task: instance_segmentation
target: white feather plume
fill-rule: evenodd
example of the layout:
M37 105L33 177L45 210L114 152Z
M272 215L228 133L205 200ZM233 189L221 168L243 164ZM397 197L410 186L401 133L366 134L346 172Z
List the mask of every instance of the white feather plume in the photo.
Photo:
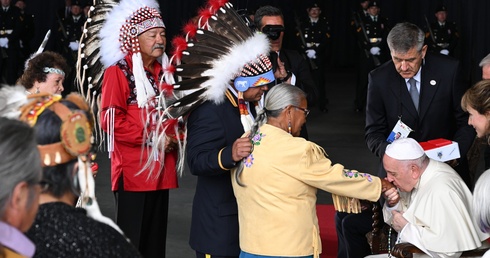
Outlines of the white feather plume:
M78 171L77 176L81 190L81 194L77 203L77 207L81 207L87 210L87 215L95 220L108 225L115 229L120 233L124 235L123 231L109 218L104 216L101 212L96 199L95 192L95 184L93 174L90 166L87 161L83 161L79 156L78 161Z
M251 37L244 41L240 44L233 47L229 54L225 55L219 59L212 62L213 68L203 73L203 76L209 76L212 78L201 85L209 89L206 92L206 99L211 100L217 104L222 102L224 98L224 94L230 81L238 74L240 73L243 68L244 64L249 63L257 59L262 54L267 54L270 49L270 45L266 35L259 32L255 32L253 37Z
M14 119L19 119L21 113L19 108L24 105L28 102L27 98L27 94L25 88L19 85L13 86L4 85L0 90L0 116L9 118Z

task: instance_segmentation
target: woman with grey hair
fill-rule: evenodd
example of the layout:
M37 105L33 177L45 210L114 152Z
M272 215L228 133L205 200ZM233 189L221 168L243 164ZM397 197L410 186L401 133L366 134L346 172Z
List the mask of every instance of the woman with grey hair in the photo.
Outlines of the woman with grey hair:
M0 257L32 257L35 250L35 245L22 233L27 231L31 226L33 222L39 206L38 202L40 190L39 183L41 179L41 164L34 133L34 130L24 123L16 120L0 117L0 225Z
M378 200L382 192L393 187L389 182L368 174L346 169L340 164L333 165L327 157L323 148L298 136L309 112L305 95L302 90L289 84L278 84L267 93L263 109L258 113L254 124L247 136L253 144L252 153L240 163L238 168L232 172L232 184L238 205L239 217L241 258L254 257L292 257L317 258L321 252L321 245L315 207L317 189L321 189L332 193L336 209L348 212L360 212L359 199L374 201Z

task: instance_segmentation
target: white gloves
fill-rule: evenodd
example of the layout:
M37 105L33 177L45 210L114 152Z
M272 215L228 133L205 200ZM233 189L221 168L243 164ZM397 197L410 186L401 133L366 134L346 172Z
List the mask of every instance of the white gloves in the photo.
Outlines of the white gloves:
M0 47L7 48L8 48L8 38L0 38Z
M380 50L382 50L378 47L373 47L370 49L370 53L373 55L380 55Z
M449 53L450 52L446 49L443 49L439 52L444 55L448 55Z
M79 43L77 42L70 42L69 44L69 48L73 51L78 51Z
M307 54L308 58L312 59L316 59L316 51L312 49L308 49L304 52Z

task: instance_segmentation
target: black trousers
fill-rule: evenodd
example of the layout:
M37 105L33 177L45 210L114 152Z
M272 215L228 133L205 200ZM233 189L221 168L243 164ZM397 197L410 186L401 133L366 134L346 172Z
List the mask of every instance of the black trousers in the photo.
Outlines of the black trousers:
M373 221L372 217L373 213L371 209L367 209L358 214L354 214L341 212L337 212L335 216L336 229L338 238L338 253L337 258L357 258L364 257L371 254L371 250L366 238L366 234L373 230L372 225Z
M116 223L131 241L138 249L144 258L164 258L166 253L166 242L168 215L169 190L163 190L143 192L129 192L123 190L122 180L120 180L119 190L115 192L116 208Z

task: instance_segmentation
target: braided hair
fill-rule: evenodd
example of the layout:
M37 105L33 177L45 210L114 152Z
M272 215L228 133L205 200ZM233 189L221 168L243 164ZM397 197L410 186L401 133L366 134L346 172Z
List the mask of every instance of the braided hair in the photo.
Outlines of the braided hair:
M258 112L249 134L248 137L251 140L257 133L260 127L267 122L267 118L270 117L276 118L280 116L284 109L288 106L300 106L301 100L306 98L306 94L300 88L287 83L282 83L275 86L267 92L264 103L263 109ZM240 176L243 171L244 166L244 162L241 161L238 166L236 170L235 176L235 180L239 186L245 186L240 180Z

